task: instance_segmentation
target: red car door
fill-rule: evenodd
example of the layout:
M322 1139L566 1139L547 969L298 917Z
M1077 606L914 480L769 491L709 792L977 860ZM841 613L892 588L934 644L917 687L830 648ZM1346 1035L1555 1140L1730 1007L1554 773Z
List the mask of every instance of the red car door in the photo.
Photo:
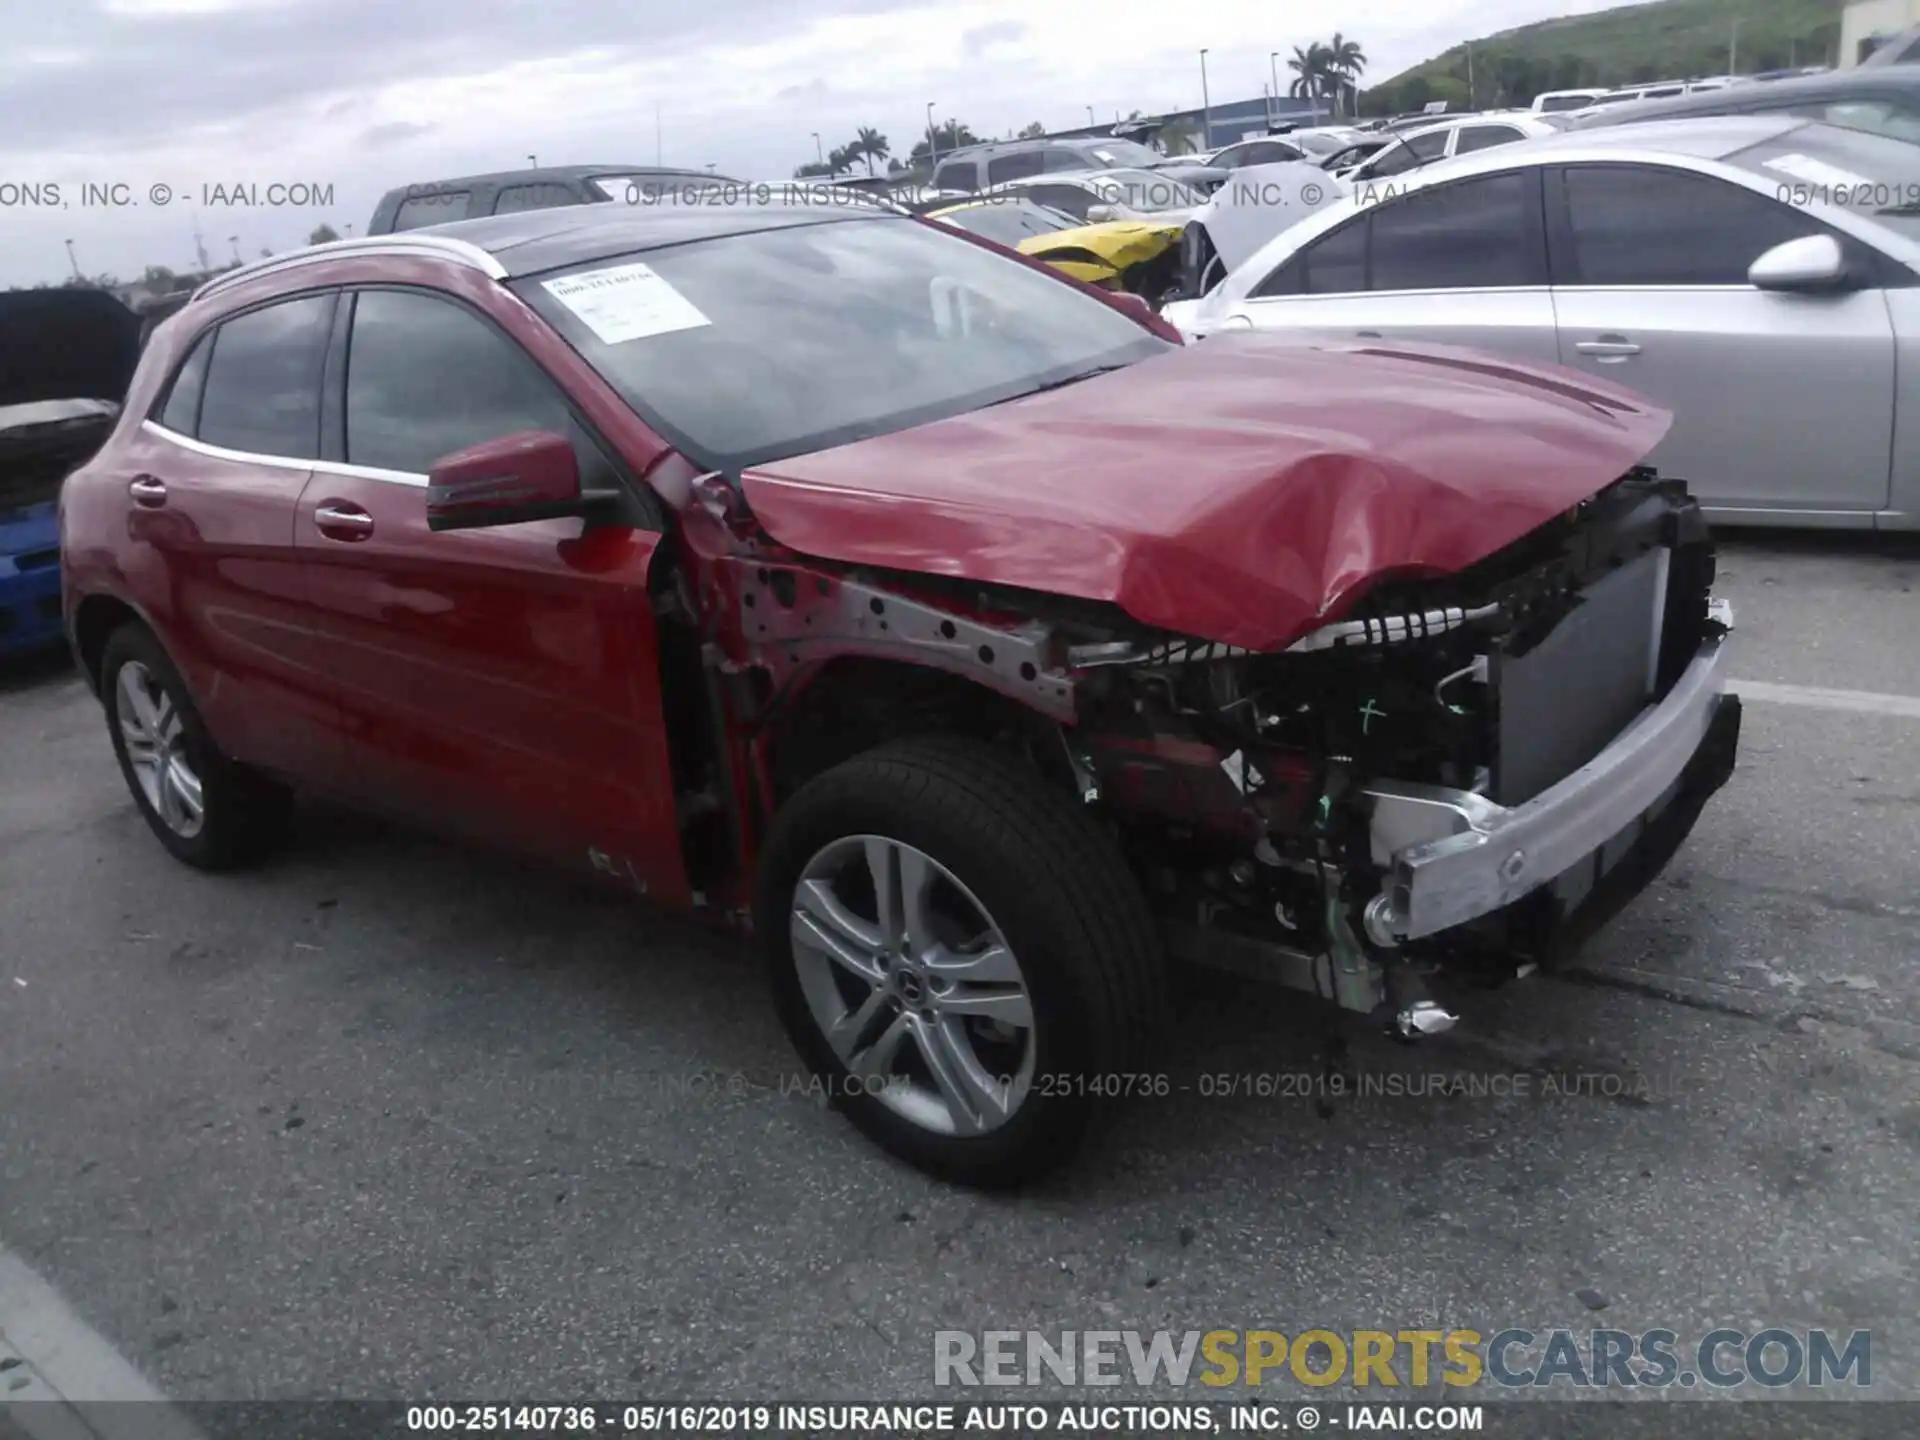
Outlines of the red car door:
M341 460L322 459L303 497L295 530L314 621L341 717L343 785L365 800L494 842L566 858L615 874L672 904L687 901L662 702L657 637L646 585L659 533L636 526L585 527L577 518L435 534L427 528L426 473L435 459L480 441L532 428L573 435L587 489L626 484L549 376L500 328L461 301L423 290L369 288L352 295L350 319L329 365L328 414Z
M314 662L294 535L297 507L318 450L322 368L336 297L312 294L240 313L204 333L189 350L156 417L144 422L128 443L108 447L94 467L111 466L125 489L129 547L121 581L181 670L217 743L238 759L304 779L330 768L337 733L331 687Z

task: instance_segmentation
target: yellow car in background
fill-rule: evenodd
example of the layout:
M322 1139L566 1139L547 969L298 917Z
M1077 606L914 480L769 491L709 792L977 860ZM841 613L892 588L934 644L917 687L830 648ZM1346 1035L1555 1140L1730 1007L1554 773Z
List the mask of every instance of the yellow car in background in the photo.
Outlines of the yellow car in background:
M1180 256L1182 225L1130 220L1087 224L1066 213L1018 196L1005 195L946 206L926 213L928 218L1020 251L1084 282L1139 295L1155 307L1176 295L1181 281Z

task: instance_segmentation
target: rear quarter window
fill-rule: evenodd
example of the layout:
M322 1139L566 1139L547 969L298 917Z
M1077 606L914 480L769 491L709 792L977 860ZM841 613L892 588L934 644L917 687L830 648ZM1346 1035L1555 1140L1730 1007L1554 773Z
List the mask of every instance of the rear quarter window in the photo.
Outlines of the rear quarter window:
M469 217L472 198L470 190L435 192L412 196L402 202L396 212L392 228L396 232L453 222Z
M936 168L932 182L935 190L972 192L978 189L977 162L967 160L943 163Z

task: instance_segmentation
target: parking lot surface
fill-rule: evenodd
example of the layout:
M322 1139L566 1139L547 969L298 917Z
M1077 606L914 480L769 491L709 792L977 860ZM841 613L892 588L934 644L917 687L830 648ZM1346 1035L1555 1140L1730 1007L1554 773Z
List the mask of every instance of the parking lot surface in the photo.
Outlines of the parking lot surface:
M1355 1030L1349 1067L1371 1090L1321 1103L1311 1091L1328 1022L1290 993L1212 982L1197 988L1167 1043L1168 1096L1137 1100L1070 1171L1038 1193L998 1199L941 1187L879 1154L810 1094L774 1021L749 948L539 871L328 809L305 809L285 856L243 877L207 877L170 861L133 810L94 701L62 666L15 667L0 691L0 1246L51 1284L105 1341L172 1397L891 1399L932 1396L936 1329L1572 1329L1871 1328L1875 1395L1919 1398L1915 1197L1920 1191L1920 546L1745 537L1724 546L1720 589L1738 611L1736 675L1752 683L1740 769L1663 878L1588 948L1576 970L1469 997L1460 1029L1413 1051ZM1273 1075L1268 1094L1207 1094L1227 1075ZM1509 1077L1474 1094L1418 1077Z

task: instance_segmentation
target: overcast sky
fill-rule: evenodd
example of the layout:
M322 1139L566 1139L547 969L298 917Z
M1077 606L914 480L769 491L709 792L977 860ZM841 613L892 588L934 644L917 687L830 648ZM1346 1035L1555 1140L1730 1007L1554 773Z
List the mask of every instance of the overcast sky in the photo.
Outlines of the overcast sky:
M195 217L212 259L299 245L318 223L363 228L381 192L396 185L526 163L652 163L705 167L751 179L783 178L813 154L816 129L829 147L872 124L904 155L924 129L927 103L989 135L1037 121L1062 128L1137 108L1149 113L1201 104L1198 46L1206 45L1210 95L1216 102L1260 96L1269 56L1340 30L1363 44L1378 80L1475 35L1573 10L1603 9L1604 0L1431 0L1419 5L1288 0L1188 0L1163 8L1101 0L970 0L937 6L909 0L164 0L0 0L0 285L59 279L68 273L67 239L85 273L135 277L148 263L192 267ZM331 205L280 208L194 205L204 186L238 183L331 186ZM130 206L82 206L81 184L126 185Z

